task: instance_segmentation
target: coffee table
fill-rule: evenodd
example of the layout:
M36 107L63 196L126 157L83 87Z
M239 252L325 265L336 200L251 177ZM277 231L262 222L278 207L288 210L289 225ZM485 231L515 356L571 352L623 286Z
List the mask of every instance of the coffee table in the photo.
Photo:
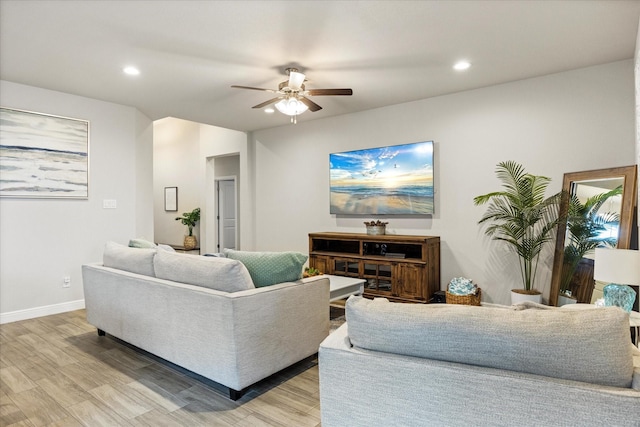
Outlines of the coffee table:
M330 281L330 302L346 298L352 295L359 295L363 293L365 280L363 279L343 276L329 275L325 275Z

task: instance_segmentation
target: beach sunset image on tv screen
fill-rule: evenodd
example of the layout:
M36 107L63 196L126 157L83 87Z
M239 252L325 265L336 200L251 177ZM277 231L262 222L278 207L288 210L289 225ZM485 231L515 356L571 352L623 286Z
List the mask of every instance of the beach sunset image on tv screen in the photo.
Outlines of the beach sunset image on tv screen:
M434 214L433 161L433 141L415 143L382 147L330 154L330 214Z

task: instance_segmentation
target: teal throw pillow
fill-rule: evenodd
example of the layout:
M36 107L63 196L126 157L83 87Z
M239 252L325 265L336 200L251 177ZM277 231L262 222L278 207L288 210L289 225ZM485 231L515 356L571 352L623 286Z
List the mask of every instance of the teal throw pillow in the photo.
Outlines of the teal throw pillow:
M243 263L249 272L253 282L256 287L261 287L273 285L278 283L295 281L301 278L303 266L309 257L297 252L261 252L239 251L228 249L224 249L224 253L227 258L238 260Z
M146 240L142 238L135 238L137 239L132 239L130 240L128 245L129 247L138 248L156 248L156 245L152 242Z

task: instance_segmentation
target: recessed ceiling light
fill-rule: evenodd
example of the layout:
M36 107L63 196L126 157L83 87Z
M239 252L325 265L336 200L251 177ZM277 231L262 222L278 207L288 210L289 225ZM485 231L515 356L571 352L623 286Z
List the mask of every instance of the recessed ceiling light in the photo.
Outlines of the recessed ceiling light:
M275 110L272 108L267 108L263 110L265 111L264 112L268 114L274 113Z
M128 75L135 76L139 75L140 73L140 72L136 67L132 66L128 66L124 68L123 67L123 72Z
M456 70L460 71L467 70L471 65L468 61L464 60L458 62L452 67Z

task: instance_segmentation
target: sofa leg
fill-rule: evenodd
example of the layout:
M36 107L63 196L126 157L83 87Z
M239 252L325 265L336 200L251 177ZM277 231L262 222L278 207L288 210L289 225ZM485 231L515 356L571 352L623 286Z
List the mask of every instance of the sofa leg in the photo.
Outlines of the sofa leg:
M102 330L98 328L97 330L98 336L105 336L105 331Z
M241 398L243 394L243 391L238 391L234 389L230 388L229 389L229 396L231 400L235 401Z

